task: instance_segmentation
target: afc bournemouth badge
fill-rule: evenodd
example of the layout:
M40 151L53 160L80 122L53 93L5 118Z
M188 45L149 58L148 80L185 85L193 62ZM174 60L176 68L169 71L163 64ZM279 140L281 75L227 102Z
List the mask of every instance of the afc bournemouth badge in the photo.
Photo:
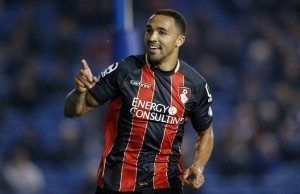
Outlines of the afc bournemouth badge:
M189 88L185 87L179 87L179 96L182 103L184 104L190 99L191 95L191 90Z

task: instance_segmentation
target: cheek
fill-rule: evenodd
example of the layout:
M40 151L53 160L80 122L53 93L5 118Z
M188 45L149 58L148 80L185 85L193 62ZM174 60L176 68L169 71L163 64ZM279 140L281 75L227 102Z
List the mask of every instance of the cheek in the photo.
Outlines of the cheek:
M166 44L168 48L171 49L175 48L176 46L176 41L173 39L169 39L169 40L165 42L165 46Z

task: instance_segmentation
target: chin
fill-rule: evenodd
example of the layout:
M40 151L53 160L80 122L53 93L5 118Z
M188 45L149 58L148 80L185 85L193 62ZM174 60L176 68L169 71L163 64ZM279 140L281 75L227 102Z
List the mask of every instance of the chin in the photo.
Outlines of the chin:
M154 55L149 54L148 57L149 62L154 64L158 64L162 59L162 57Z

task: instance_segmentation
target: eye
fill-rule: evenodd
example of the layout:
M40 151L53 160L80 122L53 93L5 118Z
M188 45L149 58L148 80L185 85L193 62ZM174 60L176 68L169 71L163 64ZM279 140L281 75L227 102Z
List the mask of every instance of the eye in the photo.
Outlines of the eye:
M163 35L167 35L168 34L164 31L159 31L159 34Z

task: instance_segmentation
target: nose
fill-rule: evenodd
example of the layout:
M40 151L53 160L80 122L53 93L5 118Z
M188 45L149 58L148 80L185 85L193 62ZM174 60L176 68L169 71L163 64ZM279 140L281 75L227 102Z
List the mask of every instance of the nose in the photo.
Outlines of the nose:
M158 36L157 38L157 32L154 31L148 35L150 36L148 37L149 41L157 41Z

